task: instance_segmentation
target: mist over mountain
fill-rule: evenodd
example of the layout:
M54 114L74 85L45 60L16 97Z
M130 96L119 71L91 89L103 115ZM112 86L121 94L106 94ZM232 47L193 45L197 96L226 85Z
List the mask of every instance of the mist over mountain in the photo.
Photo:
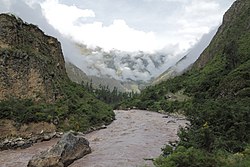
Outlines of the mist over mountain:
M0 12L10 12L28 22L39 26L46 34L55 36L61 42L64 55L66 62L71 62L89 76L93 76L118 80L122 82L148 82L172 66L185 55L186 52L196 44L204 33L208 33L212 29L220 24L222 16L224 12L234 0L226 1L199 1L195 0L181 1L151 1L141 0L142 3L123 1L125 2L109 0L103 1L98 1L101 5L97 5L93 2L80 2L76 1L42 0L33 1L29 0L12 1L0 0L1 4L0 8ZM212 16L206 17L208 12ZM173 8L170 11L170 4Z
M189 68L198 58L205 49L209 44L216 33L218 28L218 27L208 33L203 35L199 42L193 47L187 51L187 53L179 60L172 66L170 67L164 72L160 75L154 79L152 83L155 84L159 83L168 79L172 77L174 77L181 74Z
M173 55L173 51L163 53L157 52L159 53L147 53L142 51L134 52L129 52L117 50L112 50L108 52L103 51L103 49L99 48L93 49L89 49L83 45L77 45L81 52L81 60L85 64L81 64L77 62L73 62L73 64L78 64L78 67L84 71L88 75L94 75L100 77L107 77L116 79L122 81L148 81L164 71L166 69L176 62L181 55Z
M249 45L250 41L250 0L237 0L224 15L223 22L210 43L194 63L191 68L179 76L173 77L156 85L147 87L140 94L129 101L123 103L120 107L127 108L133 107L160 112L172 113L172 112L185 114L190 123L187 127L180 130L179 133L180 140L177 144L168 143L163 151L164 156L160 156L155 162L156 166L162 167L189 166L203 166L209 167L213 166L228 167L233 167L237 166L244 167L248 167L250 163L249 153L250 139L250 66L250 49ZM189 54L176 65L177 67L188 59Z

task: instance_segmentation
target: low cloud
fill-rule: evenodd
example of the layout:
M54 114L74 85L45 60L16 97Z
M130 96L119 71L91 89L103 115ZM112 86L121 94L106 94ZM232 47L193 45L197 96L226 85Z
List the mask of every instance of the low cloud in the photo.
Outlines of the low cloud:
M159 8L158 3L164 3L161 5L169 5L169 3L178 4L178 9L172 13L165 12L162 16L155 14L153 22L165 27L166 31L147 31L130 27L124 19L118 18L114 19L111 24L107 25L101 21L97 21L94 9L82 9L74 5L68 5L60 3L58 0L45 0L44 2L40 3L42 8L43 14L51 25L64 35L71 38L75 41L89 46L90 47L94 47L98 46L107 51L114 49L132 52L141 50L147 52L154 52L170 45L179 45L177 52L181 53L187 50L195 44L201 37L204 33L208 33L212 29L220 24L222 16L224 12L218 1L210 0L187 0L183 1L177 0L158 0L154 1L148 0L142 0L152 5L152 8L156 7ZM144 20L147 21L142 14L140 15L136 15L133 17L140 17ZM113 0L106 0L105 3L111 3Z
M54 36L58 38L62 44L64 55L67 60L72 62L79 67L89 75L104 75L123 80L129 79L138 80L148 80L152 77L158 75L172 65L185 53L199 41L203 34L207 33L220 24L223 14L229 6L235 0L148 0L128 1L106 0L87 1L61 0L0 0L0 12L11 12L22 18L27 22L38 25L46 34ZM74 43L84 44L93 49L98 46L102 48L104 52L94 53L90 55L82 54L75 48ZM111 58L104 57L107 54L112 54Z
M62 4L60 4L58 0L45 0L41 5L44 15L50 24L55 28L61 33L71 38L75 41L81 43L94 47L98 46L102 48L106 51L114 49L126 51L136 51L141 50L149 52L159 49L157 40L155 36L154 32L146 32L134 29L128 26L124 20L120 19L113 20L112 24L108 26L104 26L102 22L95 21L91 23L85 23L81 20L87 20L88 18L95 17L94 11L87 9L80 9L73 5L69 6Z

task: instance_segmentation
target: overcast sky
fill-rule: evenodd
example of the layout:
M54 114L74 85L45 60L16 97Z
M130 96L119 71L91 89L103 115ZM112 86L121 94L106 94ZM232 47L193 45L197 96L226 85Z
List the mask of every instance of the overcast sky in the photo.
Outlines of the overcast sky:
M208 32L221 23L223 14L235 0L0 0L0 12L11 12L16 14L26 21L37 25L44 30L47 34L54 35L58 32L64 36L73 40L87 45L90 47L100 46L106 50L117 49L125 51L135 51L139 50L153 52L157 50L161 50L175 48L175 52L181 52L188 49L192 46L200 39L203 34Z

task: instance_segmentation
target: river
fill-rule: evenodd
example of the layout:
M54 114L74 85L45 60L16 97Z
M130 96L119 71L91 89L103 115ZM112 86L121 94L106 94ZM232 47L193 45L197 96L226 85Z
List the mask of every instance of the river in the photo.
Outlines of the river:
M154 167L152 161L145 161L144 158L148 159L155 158L161 154L161 148L168 142L178 140L177 133L179 126L184 126L188 122L182 119L178 119L175 117L165 117L161 114L153 112L138 110L131 110L127 111L121 110L115 110L116 120L105 129L104 129L90 133L84 136L89 140L92 153L87 155L71 164L70 167L145 167L143 166ZM0 152L0 167L25 167L32 156L52 146L57 140L55 139L50 141L35 144L29 148L21 150L6 150Z

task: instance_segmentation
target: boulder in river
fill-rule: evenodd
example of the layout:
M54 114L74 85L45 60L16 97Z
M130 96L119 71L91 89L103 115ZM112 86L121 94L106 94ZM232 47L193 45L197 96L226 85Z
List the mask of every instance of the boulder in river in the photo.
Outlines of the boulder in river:
M68 166L76 160L81 158L85 155L91 153L91 148L89 147L89 143L83 136L75 135L75 133L71 131L64 134L60 140L50 149L46 151L42 152L38 155L36 155L29 161L28 166L29 167L66 167Z

